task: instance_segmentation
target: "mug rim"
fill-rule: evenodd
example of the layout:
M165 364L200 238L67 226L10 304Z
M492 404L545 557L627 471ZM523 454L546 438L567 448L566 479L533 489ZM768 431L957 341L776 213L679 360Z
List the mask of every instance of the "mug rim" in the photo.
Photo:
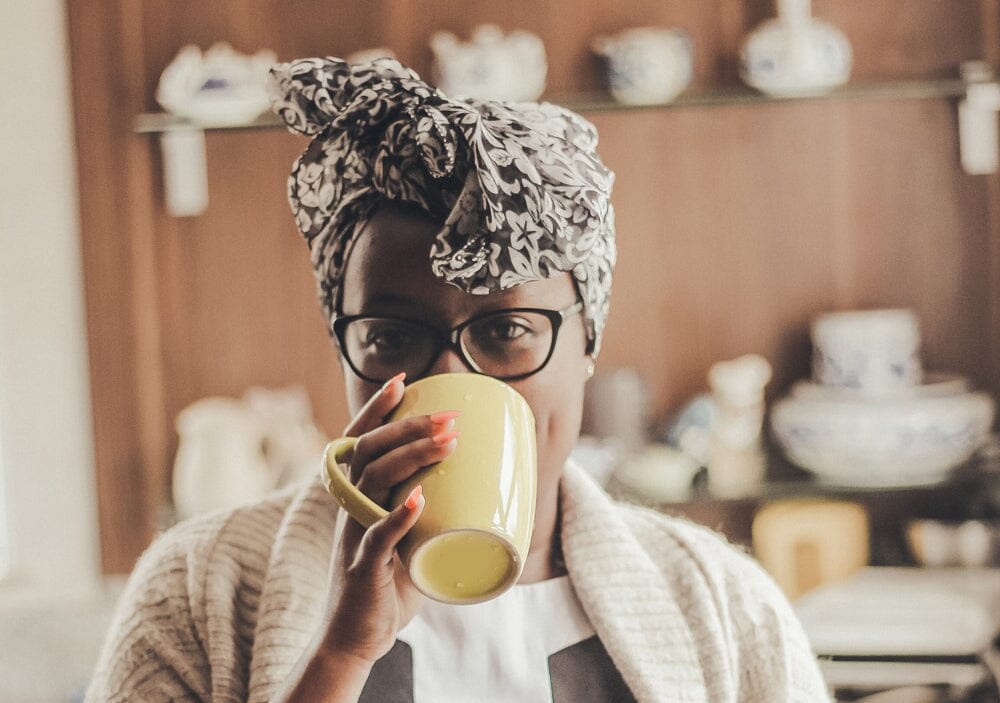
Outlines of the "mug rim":
M455 380L471 381L474 383L484 383L487 385L498 385L509 389L516 394L523 398L520 393L507 382L489 375L469 371L461 372L456 372L452 371L448 372L424 376L410 383L406 383L404 378L404 388L409 389L432 381Z
M453 605L472 605L493 599L510 589L516 584L523 570L523 563L517 550L507 536L499 532L475 527L457 527L446 529L428 536L411 548L407 572L412 583L423 595L438 602ZM419 561L421 553L434 542L444 537L459 533L473 533L491 538L505 549L510 560L507 575L495 588L471 598L453 598L434 591L419 575L419 570L415 568Z

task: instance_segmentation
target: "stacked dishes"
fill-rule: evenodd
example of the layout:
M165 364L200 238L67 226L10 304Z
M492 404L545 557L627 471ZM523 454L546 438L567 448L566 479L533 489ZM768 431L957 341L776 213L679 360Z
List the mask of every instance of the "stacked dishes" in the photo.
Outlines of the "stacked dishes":
M813 345L813 382L797 382L788 396L775 404L770 415L773 433L791 461L814 473L823 482L845 486L870 487L911 486L938 483L954 468L970 459L988 438L996 406L989 394L971 391L965 378L952 375L923 373L919 352L920 338L918 321L911 310L873 310L831 313L816 318L811 329Z

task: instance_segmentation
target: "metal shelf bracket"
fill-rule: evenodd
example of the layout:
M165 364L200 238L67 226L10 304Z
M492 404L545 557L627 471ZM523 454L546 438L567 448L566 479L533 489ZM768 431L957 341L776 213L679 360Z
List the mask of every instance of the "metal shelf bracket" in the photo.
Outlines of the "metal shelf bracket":
M163 162L163 176L166 212L175 217L192 217L202 214L208 208L208 183L205 132L201 129L192 127L187 129L178 129L162 132L159 136Z
M994 173L1000 168L1000 142L997 116L1000 111L1000 86L991 68L983 62L965 62L962 66L962 75L967 84L965 96L958 104L958 120L960 155L962 167L969 175L982 175Z

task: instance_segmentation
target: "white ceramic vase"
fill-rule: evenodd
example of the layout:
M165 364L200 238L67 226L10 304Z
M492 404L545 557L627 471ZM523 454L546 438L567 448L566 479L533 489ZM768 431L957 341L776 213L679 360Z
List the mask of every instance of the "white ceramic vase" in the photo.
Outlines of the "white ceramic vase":
M851 45L845 35L835 27L812 17L810 0L777 0L778 17L763 23L748 35L741 52L741 77L749 85L774 97L792 97L824 94L847 81L850 74L852 59Z

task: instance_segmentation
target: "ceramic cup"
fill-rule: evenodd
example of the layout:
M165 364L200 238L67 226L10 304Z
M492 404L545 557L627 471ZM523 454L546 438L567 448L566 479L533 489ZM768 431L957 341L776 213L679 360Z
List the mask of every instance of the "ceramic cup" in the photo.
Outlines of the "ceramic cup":
M910 309L885 309L827 313L818 317L812 322L811 335L814 349L813 360L813 374L816 381L826 386L856 390L869 396L896 392L918 386L923 378L919 353L920 335L918 320Z
M415 586L428 597L442 602L459 604L480 602L497 596L518 581L529 549L535 509L537 460L534 417L525 399L509 385L484 375L460 373L435 375L414 382L405 389L403 400L390 417L391 421L443 411L460 411L454 427L462 434L453 453L439 463L424 468L399 486L389 500L393 508L403 501L414 487L421 484L426 501L421 517L401 543L398 551ZM329 493L362 525L369 526L388 512L368 498L353 485L338 465L349 461L356 439L344 436L327 445L322 477Z

